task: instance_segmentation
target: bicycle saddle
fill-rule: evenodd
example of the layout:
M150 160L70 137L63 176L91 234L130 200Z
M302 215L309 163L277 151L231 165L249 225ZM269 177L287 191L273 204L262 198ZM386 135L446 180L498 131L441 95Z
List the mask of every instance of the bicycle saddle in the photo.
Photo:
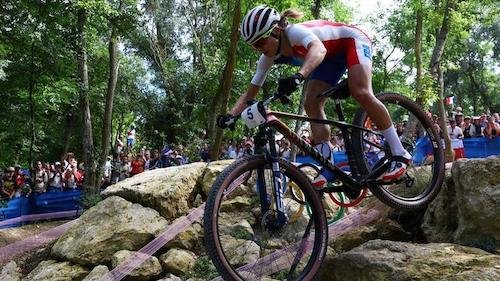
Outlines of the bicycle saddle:
M343 79L336 85L322 93L317 96L318 97L329 97L335 99L347 99L350 95L349 87L348 86L347 79Z

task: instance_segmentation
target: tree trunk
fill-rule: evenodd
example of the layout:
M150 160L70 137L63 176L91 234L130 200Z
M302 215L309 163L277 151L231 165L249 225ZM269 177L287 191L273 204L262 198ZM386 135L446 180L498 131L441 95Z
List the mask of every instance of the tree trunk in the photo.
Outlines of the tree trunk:
M437 81L439 88L439 96L438 105L441 122L440 123L441 130L445 141L445 155L447 161L453 161L453 152L451 146L451 142L449 137L447 133L447 127L446 122L447 118L446 113L444 107L444 85L443 72L440 64L451 22L451 18L450 13L453 7L453 0L447 0L445 6L443 21L440 29L437 33L436 38L436 44L434 48L432 56L429 67L430 68L430 72ZM438 8L439 2L436 2L436 11Z
M422 48L423 18L422 5L421 0L418 1L419 6L416 11L416 17L415 40L415 44L414 48L415 50L416 72L416 82L415 80L416 88L416 101L419 105L423 105L425 103L423 94L422 83L422 74L423 70L422 63Z
M312 14L315 19L319 19L320 15L321 5L321 0L315 0L312 7Z
M92 131L91 114L90 110L89 91L88 69L87 62L85 27L87 14L85 9L82 8L78 10L78 19L77 26L78 30L77 35L78 40L77 47L78 73L78 82L80 102L80 106L82 114L82 120L83 130L82 135L83 155L82 159L84 163L85 171L84 190L86 195L94 195L98 194L98 188L96 185L96 162L94 158L95 155Z
M118 38L116 29L113 25L110 38L108 46L109 60L109 71L107 92L103 123L103 126L101 138L101 143L102 151L97 171L98 186L102 185L100 184L101 180L103 171L102 166L103 168L105 164L110 150L110 145L109 141L111 134L111 127L113 108L113 103L116 86L117 83L118 71L119 66L117 57L118 53L117 47L118 43Z
M217 95L216 100L220 101L220 105L216 102L212 104L211 115L209 119L211 123L209 127L215 128L215 113L224 113L227 111L227 107L230 96L232 83L236 61L236 56L237 44L239 37L239 24L241 16L241 9L240 5L241 1L237 0L235 3L232 25L231 38L227 61L224 69L220 87ZM215 134L215 138L213 138L213 144L211 148L211 156L213 160L217 160L220 152L220 146L222 142L223 131L218 129Z
M453 8L453 0L447 0L442 24L440 29L437 33L436 40L436 44L434 48L430 63L430 67L431 73L436 74L438 65L440 63L442 55L443 54L446 41L450 26L451 26L451 17L450 13Z
M451 147L451 141L448 132L447 133L446 114L444 104L444 85L443 72L441 67L438 63L436 71L437 70L439 93L439 101L438 108L440 116L441 116L440 121L440 125L445 144L445 158L447 162L452 162L454 159L453 151Z
M73 127L74 120L74 116L72 112L68 112L65 117L65 123L63 139L63 150L60 159L64 159L65 155L68 153L70 145L70 140Z
M28 88L29 96L29 100L30 106L29 104L30 116L30 136L31 134L29 153L29 162L31 166L33 162L33 149L36 138L35 123L35 118L34 97L33 99L35 85L34 70L34 43L32 43L31 46L31 65L30 69L29 90Z

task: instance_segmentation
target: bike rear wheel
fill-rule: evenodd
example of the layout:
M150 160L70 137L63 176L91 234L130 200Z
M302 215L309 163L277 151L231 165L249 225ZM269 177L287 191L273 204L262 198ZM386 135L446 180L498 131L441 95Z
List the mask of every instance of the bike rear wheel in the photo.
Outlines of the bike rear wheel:
M398 133L404 148L413 155L412 162L408 167L407 172L399 183L375 185L368 186L372 193L380 200L391 207L399 209L417 209L424 208L436 197L440 190L444 177L444 154L441 141L435 127L427 115L416 103L405 97L398 94L386 93L376 96L386 106L393 121L399 129ZM381 159L390 154L390 149L365 111L360 108L354 118L354 125L372 129L376 134L354 129L352 134L353 140L353 149L357 166L362 174L367 175Z
M326 253L328 232L324 209L318 195L305 175L292 164L280 158L279 163L282 182L286 185L283 189L284 209L289 219L287 223L278 227L271 227L276 214L276 205L273 201L276 196L273 191L271 162L267 161L263 155L256 155L236 161L225 169L216 179L208 196L205 209L204 222L205 243L209 256L224 280L312 280L318 271ZM266 202L269 211L262 215L260 188L264 188L269 196ZM310 207L310 214L292 195L292 190L300 189L301 199Z

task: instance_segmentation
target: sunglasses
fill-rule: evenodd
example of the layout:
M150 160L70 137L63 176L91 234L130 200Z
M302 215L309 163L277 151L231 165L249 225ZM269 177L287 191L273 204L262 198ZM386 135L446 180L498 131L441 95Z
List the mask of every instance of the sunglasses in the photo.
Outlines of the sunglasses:
M267 32L263 34L253 43L251 45L254 49L258 50L262 48L265 44L266 39L271 36L272 33L274 28L272 28L267 31Z

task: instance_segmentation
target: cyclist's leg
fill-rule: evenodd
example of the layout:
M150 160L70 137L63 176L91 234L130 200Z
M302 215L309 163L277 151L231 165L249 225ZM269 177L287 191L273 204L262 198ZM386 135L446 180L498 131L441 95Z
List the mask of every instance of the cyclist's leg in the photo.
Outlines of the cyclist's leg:
M326 102L326 97L317 98L318 94L322 93L338 83L341 77L346 72L346 61L343 55L326 59L311 73L306 89L305 109L308 116L313 118L326 119L326 115L324 111L324 106ZM323 124L318 124L312 123L311 128L313 136L313 140L316 148L327 160L331 158L332 145L330 142L330 126ZM322 169L319 175L313 181L313 186L319 188L323 188L327 182L333 180L333 175L328 169Z
M403 147L395 129L387 109L373 94L372 85L372 49L370 40L364 34L360 33L354 40L350 41L351 45L347 49L348 83L351 94L360 104L380 130L388 144L395 161L393 161L390 168L381 178L383 181L391 181L400 178L405 172L411 156Z
M393 125L390 115L384 105L373 95L371 76L371 64L367 63L360 63L349 66L348 77L348 83L351 94L356 101L361 105L373 122L377 125L390 147L392 155L398 157L399 155L401 161L394 161L390 170L385 173L382 177L383 180L388 181L397 179L403 175L406 170L407 163L409 163L403 159L410 159L411 155L404 149Z
M325 82L316 79L308 80L308 82L305 89L306 93L304 108L308 116L312 118L322 119L326 119L326 115L324 111L324 107L326 102L326 97L316 97L321 93L332 87L331 85ZM330 126L326 124L311 123L312 137L315 144L326 142L330 139Z

